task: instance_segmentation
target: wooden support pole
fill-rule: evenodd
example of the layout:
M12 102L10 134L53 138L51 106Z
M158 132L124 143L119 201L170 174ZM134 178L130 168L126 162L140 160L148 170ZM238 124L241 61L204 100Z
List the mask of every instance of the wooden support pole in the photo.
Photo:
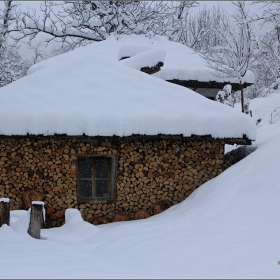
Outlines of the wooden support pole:
M10 217L9 203L9 199L7 198L1 198L0 201L0 227L4 224L5 224L9 225Z
M43 212L44 202L40 201L32 201L31 211L30 216L30 221L28 230L28 234L34 238L39 239L40 239L40 232L44 222Z

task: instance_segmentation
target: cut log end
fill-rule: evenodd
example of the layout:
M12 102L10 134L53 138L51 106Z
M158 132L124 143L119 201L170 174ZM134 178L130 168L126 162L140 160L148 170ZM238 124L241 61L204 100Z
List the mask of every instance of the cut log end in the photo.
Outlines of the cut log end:
M129 221L130 219L128 215L126 213L122 212L116 212L113 219L112 218L112 222L123 221Z
M149 212L146 210L141 210L143 209L136 211L133 216L133 219L136 220L141 219L145 219L151 216Z
M92 223L92 224L96 226L102 224L106 224L110 222L109 219L108 219L105 217L99 217L95 219L94 219Z
M40 192L34 189L28 189L30 190L26 190L23 195L23 202L26 207L30 208L32 205L32 201L42 201L43 196L42 195Z
M154 215L158 214L166 210L172 205L171 201L167 200L161 200L154 204L153 209L153 211Z

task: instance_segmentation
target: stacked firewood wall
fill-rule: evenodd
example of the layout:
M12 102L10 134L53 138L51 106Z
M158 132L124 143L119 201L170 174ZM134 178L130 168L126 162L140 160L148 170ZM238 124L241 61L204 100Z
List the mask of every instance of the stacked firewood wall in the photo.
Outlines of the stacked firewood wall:
M10 210L26 209L23 203L23 194L29 189L35 189L42 194L46 210L46 227L61 226L64 221L64 211L68 208L76 208L80 210L84 219L91 222L98 217L108 217L117 211L125 212L132 218L134 213L141 208L147 210L152 214L152 205L162 199L170 200L173 205L182 201L194 190L203 183L223 172L223 165L224 141L210 141L205 138L174 140L141 140L125 138L118 138L114 140L107 138L92 141L88 138L66 137L41 137L30 136L28 137L0 137L0 197L10 197ZM99 204L79 203L77 199L77 180L76 167L77 155L118 155L118 161L116 179L116 202L112 204Z
M194 191L198 187L205 182L218 175L223 171L223 164L224 142L210 142L205 140L187 141L161 140L163 141L150 141L144 142L136 141L125 144L121 144L118 175L117 193L118 195L116 207L127 213L131 216L136 211L140 209L151 210L153 204L160 200L165 199L170 200L172 204L176 204L182 201Z

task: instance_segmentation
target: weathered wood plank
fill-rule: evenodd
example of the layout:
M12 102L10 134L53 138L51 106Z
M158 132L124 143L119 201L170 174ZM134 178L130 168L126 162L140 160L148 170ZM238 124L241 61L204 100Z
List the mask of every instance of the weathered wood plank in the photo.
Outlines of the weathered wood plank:
M5 224L9 225L10 219L10 214L9 203L9 199L7 198L1 198L0 201L0 227L4 224Z
M32 203L30 217L30 221L28 230L28 234L34 238L39 239L40 239L40 232L42 227L44 223L43 213L43 209L44 203L39 201L33 201Z

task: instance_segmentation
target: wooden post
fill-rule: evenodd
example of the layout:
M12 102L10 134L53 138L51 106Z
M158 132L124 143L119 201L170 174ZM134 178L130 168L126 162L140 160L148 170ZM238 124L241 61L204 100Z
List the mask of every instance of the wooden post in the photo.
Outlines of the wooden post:
M44 224L43 211L44 202L40 201L32 201L31 211L30 216L30 221L28 230L28 234L34 238L39 239L40 239L40 232L43 225Z
M0 227L4 224L5 224L9 225L10 217L9 203L9 199L7 198L1 198L0 201Z
M244 96L243 85L240 81L241 98L241 106L242 112L243 114L245 110L244 109Z

